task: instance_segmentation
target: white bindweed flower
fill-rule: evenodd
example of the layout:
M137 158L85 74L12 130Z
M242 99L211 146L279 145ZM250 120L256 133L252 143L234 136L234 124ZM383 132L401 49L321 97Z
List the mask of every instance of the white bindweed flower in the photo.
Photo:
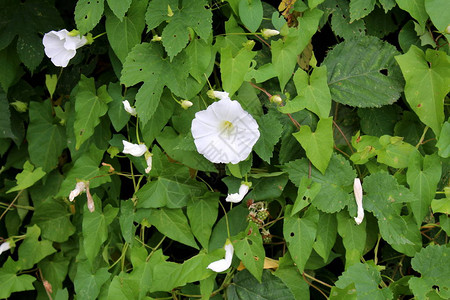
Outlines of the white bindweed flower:
M354 181L354 195L356 200L357 208L357 217L354 218L356 223L359 225L360 224L361 224L364 218L364 212L362 200L363 196L362 186L359 178L355 178Z
M147 174L151 171L152 167L152 157L153 155L151 153L147 152L146 151L145 155L147 166L146 170L145 168L145 173L147 173Z
M58 31L51 31L45 34L43 38L43 42L45 54L51 59L52 63L56 66L62 67L66 67L71 59L76 55L76 50L81 47L87 43L86 37L78 35L74 35L70 33L65 29Z
M137 115L136 109L132 107L131 106L129 102L127 101L129 100L125 100L123 101L122 101L125 111L129 113L130 115L135 116Z
M231 266L234 250L233 246L229 240L227 240L227 242L225 246L224 245L225 253L225 258L217 261L215 261L209 264L207 268L212 270L216 272L222 272L226 270Z
M227 202L237 203L242 201L245 196L248 192L251 185L251 183L246 182L242 182L240 186L239 191L238 193L228 194L227 198L226 199Z
M86 183L83 181L79 181L81 182L77 182L74 190L71 191L69 195L69 200L72 202L75 198L76 197L82 193L82 192L86 191Z
M129 154L133 156L138 157L142 156L148 150L145 144L134 144L127 141L123 140L123 144L124 148L122 152L126 154Z
M205 110L197 112L191 126L191 130L197 150L201 154L207 159L214 163L229 163L236 164L246 159L251 152L253 147L259 138L260 134L257 123L253 117L241 107L238 101L231 100L230 98L223 96L224 98L212 104Z
M279 31L272 29L262 29L261 32L262 32L262 36L267 39L268 38L272 37L273 36L279 35L280 33Z
M186 100L182 100L181 102L181 106L183 109L187 109L193 105L194 104L190 101Z
M6 241L7 242L3 242L0 246L0 255L4 252L10 249L11 247L10 242Z

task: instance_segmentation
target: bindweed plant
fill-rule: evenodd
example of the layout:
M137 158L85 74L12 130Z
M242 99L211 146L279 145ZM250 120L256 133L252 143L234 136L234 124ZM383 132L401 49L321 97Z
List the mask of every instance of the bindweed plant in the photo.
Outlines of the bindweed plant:
M32 299L450 299L450 249L448 245L450 201L450 58L450 1L444 0L97 0L0 0L0 298Z

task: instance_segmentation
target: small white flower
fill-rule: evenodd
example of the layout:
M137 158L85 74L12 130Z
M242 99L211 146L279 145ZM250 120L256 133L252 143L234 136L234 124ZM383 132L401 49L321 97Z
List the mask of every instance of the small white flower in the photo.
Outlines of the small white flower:
M132 115L132 116L136 116L137 114L136 109L132 107L131 106L129 102L127 101L129 100L125 100L123 101L122 101L125 111Z
M186 100L182 100L181 102L181 106L183 109L187 109L193 105L194 104L190 101Z
M359 178L355 178L354 181L354 195L356 200L357 208L357 217L354 218L356 223L359 225L360 224L361 224L364 218L364 212L362 200L363 196L362 186Z
M251 152L253 147L259 138L260 134L257 123L253 117L240 106L239 102L231 100L220 93L223 98L219 101L213 103L205 110L197 112L191 126L191 130L197 150L201 154L210 161L214 163L229 163L236 164L246 159Z
M231 265L232 260L233 256L234 250L233 246L230 241L226 240L228 241L224 247L225 251L225 258L217 261L215 261L209 264L207 268L219 273L224 271L228 269Z
M262 29L261 32L262 32L262 36L267 39L268 38L272 37L273 36L279 35L280 33L279 31L272 29Z
M240 186L239 191L238 193L228 194L227 198L226 199L227 202L237 203L242 201L245 196L248 192L251 185L251 183L243 182Z
M3 242L0 246L0 255L4 252L10 249L11 247L9 242L7 241L5 242Z
M86 191L86 183L83 181L79 181L81 182L77 182L74 190L71 191L69 195L69 200L72 202L75 198L76 197L82 193L82 192Z
M217 99L215 98L222 100L220 99L225 99L225 98L229 99L229 93L224 91L223 92L211 90L210 89L207 93L208 97L210 97L212 99Z
M142 156L148 150L145 144L134 144L123 140L123 144L124 148L122 152L126 154L129 154L133 156L138 157Z
M147 174L151 171L152 167L152 154L148 152L146 152L145 155L146 159L147 167L145 170L145 174L146 172Z
M51 31L45 34L43 38L43 42L45 54L50 58L52 62L55 66L66 67L71 59L76 55L76 50L81 47L87 43L86 37L78 35L73 36L65 29L58 31Z

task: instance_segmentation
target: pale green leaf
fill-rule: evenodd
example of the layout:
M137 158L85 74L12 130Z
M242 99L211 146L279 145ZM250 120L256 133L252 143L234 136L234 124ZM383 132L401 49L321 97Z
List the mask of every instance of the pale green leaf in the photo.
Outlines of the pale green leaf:
M218 215L219 197L218 193L209 192L204 195L200 197L191 198L187 204L187 216L188 216L192 231L194 235L203 247L204 249L208 249L209 241L214 223L215 223Z
M437 144L436 142L436 146L439 150L438 151L439 156L446 158L450 157L450 119L446 121L442 127L442 131L441 132Z
M431 202L431 207L434 213L439 213L450 214L450 198L445 198L441 199L433 199Z
M106 267L93 270L91 266L85 261L77 264L76 274L73 282L75 287L75 291L77 296L82 299L91 300L97 299L100 292L101 286L109 279L110 275Z
M75 21L78 29L82 35L86 34L93 29L99 23L104 11L104 0L79 0L75 8Z
M244 25L252 32L256 32L260 25L262 21L263 17L263 8L261 0L239 0L239 15Z
M43 177L47 174L43 171L41 167L35 169L33 165L28 161L26 161L23 166L23 171L20 173L16 175L16 176L17 185L6 192L9 193L26 189L32 186L33 185Z
M306 152L307 157L308 157L313 165L324 175L327 168L332 155L334 142L333 138L332 121L333 123L332 116L328 118L320 119L317 125L316 131L313 134L309 126L305 125L301 126L300 131L292 135L299 141L299 142Z
M39 237L41 233L40 228L36 225L27 228L26 238L20 246L19 249L19 255L20 267L23 269L29 269L33 267L37 263L47 256L57 251L52 247L52 242L48 240L39 241Z
M450 16L450 3L446 0L425 0L425 9L434 25L439 31L444 32L449 24Z
M358 20L368 15L374 8L376 0L351 0L350 3L350 15L351 17L350 22L352 22L356 20Z
M393 45L373 37L361 37L344 41L333 48L327 55L323 63L327 66L328 74L328 82L333 100L340 103L352 106L361 107L378 107L395 102L400 96L402 89L403 82L401 78L400 71L395 62L394 57L398 52Z
M390 10L396 6L396 4L395 0L379 0L379 1L383 8L386 14L389 10Z
M283 235L286 241L288 248L297 267L300 272L304 272L304 267L311 253L316 236L319 217L318 211L314 207L310 206L304 216L300 218L296 215L292 217L290 215L290 209L293 207L287 206L285 211L285 215L283 227Z
M337 230L342 239L343 244L345 249L345 264L346 268L352 265L359 263L362 256L363 256L366 242L366 223L365 221L358 225L355 222L354 218L350 217L348 213L344 211L337 214Z
M380 137L379 141L382 148L376 151L377 155L377 161L379 162L395 168L406 168L409 162L412 155L417 152L416 148L410 144L402 141L403 137L393 137L385 135Z
M299 111L305 108L315 113L320 118L327 118L329 115L331 107L331 95L328 87L327 78L327 70L325 65L321 67L316 67L309 77L306 72L301 69L298 69L295 74L293 79L298 93L297 97L286 103L286 105L279 108L280 111L284 113L291 113Z
M396 59L401 68L404 77L406 81L405 92L405 97L412 109L419 117L422 122L432 128L437 137L439 136L442 124L445 120L443 99L450 91L450 62L445 52L428 49L426 53L412 45L407 53L396 57Z
M282 124L278 120L276 115L272 114L265 114L260 118L258 120L259 130L261 135L254 147L254 151L265 161L269 163L271 158L272 158L275 145L277 144L280 138L283 130Z
M254 223L250 223L245 232L231 239L234 247L235 254L242 262L248 271L261 283L263 269L264 265L265 255L265 251L263 246L262 239L258 226Z
M308 5L310 9L316 8L315 7L325 1L323 0L308 0Z
M425 9L425 3L424 5L425 0L396 0L397 3L400 8L408 12L412 17L418 21L422 28L423 26L424 28L426 22L428 18L428 15Z
M108 5L111 10L113 11L117 18L121 20L122 22L123 18L130 7L130 6L133 1L134 0L107 0ZM145 5L142 9L143 13L144 11L146 6ZM144 2L146 1L142 1L140 2Z

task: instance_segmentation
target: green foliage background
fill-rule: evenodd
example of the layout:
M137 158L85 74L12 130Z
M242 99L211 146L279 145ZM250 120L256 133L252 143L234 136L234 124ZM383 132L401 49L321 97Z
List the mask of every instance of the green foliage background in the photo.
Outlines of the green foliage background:
M450 299L450 219L450 115L448 94L450 89L450 2L445 0L289 0L277 1L251 0L72 0L0 0L0 242L9 242L12 248L0 255L0 298L79 299L301 299L310 298L351 299ZM209 89L229 92L258 122L261 136L249 157L237 165L214 165L197 152L190 131L193 115L213 102L207 95ZM64 28L94 35L94 42L79 49L67 68L56 68L45 55L41 37L47 32ZM145 143L153 155L153 169L147 175L145 159L122 154L122 140ZM220 275L206 268L212 262L223 258L226 239L230 238L235 250L232 267ZM363 182L365 218L361 225L355 225L356 205L352 188L356 176ZM96 211L88 211L85 192L69 203L68 195L79 180L88 181ZM235 193L244 178L253 184L243 202L234 206L224 200L227 193ZM126 113L121 102L126 99L136 107L138 119ZM263 28L279 30L281 34L266 38L260 34ZM180 100L190 100L194 105L186 110L179 105ZM273 103L273 96L280 96L282 104ZM257 204L259 213L250 214Z

